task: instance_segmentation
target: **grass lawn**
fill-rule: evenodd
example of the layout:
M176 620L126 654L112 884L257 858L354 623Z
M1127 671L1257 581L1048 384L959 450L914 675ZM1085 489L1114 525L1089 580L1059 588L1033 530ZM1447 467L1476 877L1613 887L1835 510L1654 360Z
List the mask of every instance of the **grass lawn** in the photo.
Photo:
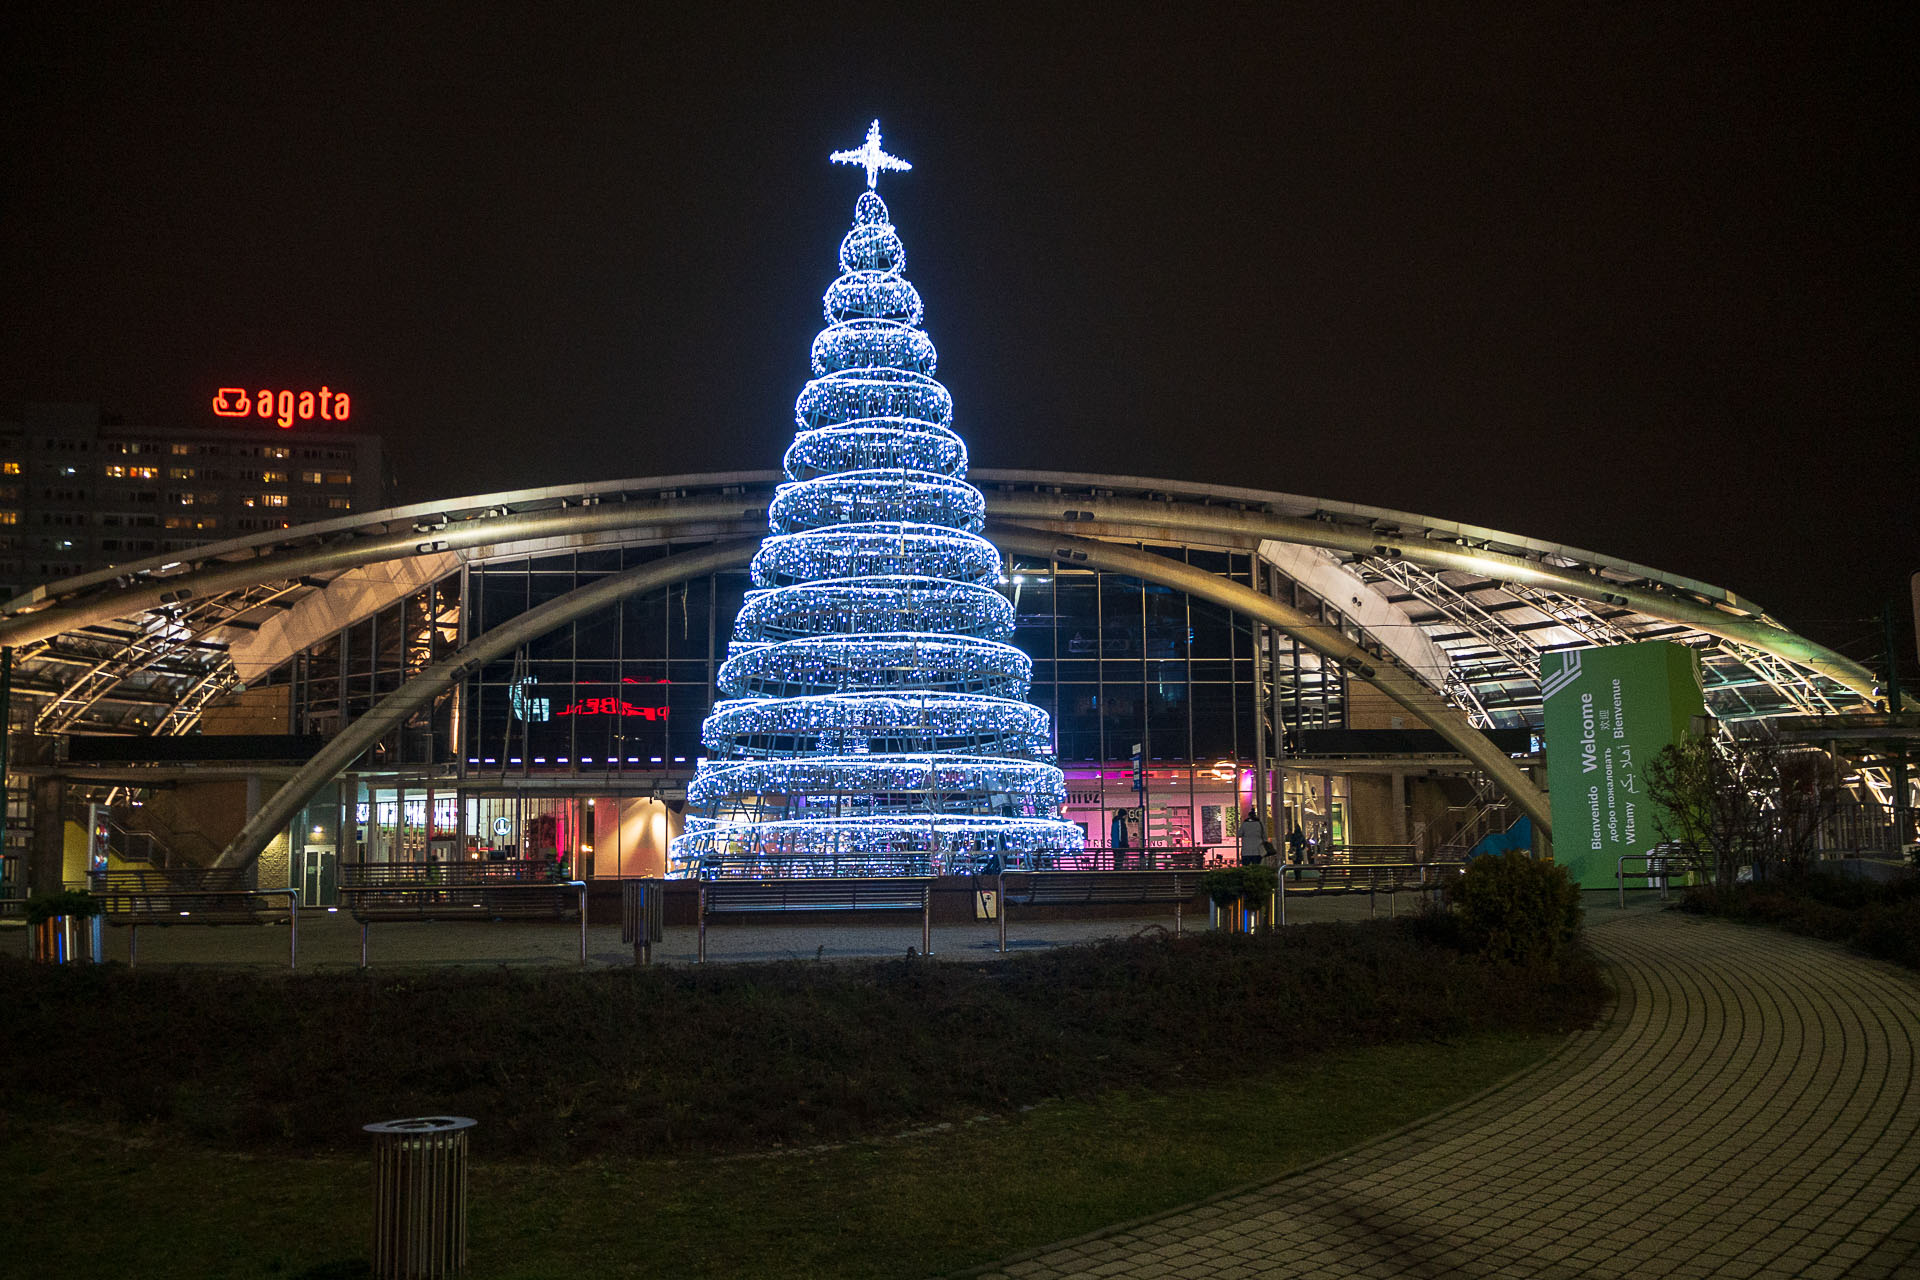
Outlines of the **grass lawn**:
M1543 1058L1564 1041L1559 1035L1496 1032L1308 1056L1233 1083L1051 1103L1020 1114L895 1138L759 1156L607 1157L569 1165L476 1159L471 1201L471 1275L488 1280L516 1277L924 1277L944 1274L1279 1175L1456 1102ZM16 1118L0 1121L0 1184L8 1188L8 1266L42 1279L277 1276L332 1280L365 1274L370 1172L365 1158L222 1154L163 1138L92 1135Z

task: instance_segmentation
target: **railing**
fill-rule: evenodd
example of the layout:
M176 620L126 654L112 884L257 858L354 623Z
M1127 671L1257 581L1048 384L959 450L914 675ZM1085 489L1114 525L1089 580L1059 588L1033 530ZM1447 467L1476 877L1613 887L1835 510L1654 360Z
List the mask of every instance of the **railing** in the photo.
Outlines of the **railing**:
M574 890L579 929L579 964L586 967L588 954L587 881L563 878L555 863L543 860L512 863L363 863L343 865L338 891L348 910L361 923L361 968L368 968L370 925L374 919L489 920L510 915L527 919L540 913L538 908L509 907L499 896L527 891L544 892L556 896L555 911L565 911L557 902L560 890Z
M1447 856L1463 858L1482 840L1489 836L1506 831L1513 823L1513 807L1509 801L1501 800L1478 805L1454 832L1436 844L1436 850Z
M1625 904L1626 880L1630 874L1647 882L1644 887L1648 889L1658 888L1663 902L1669 898L1668 883L1673 874L1686 874L1685 866L1675 867L1680 860L1672 853L1650 852L1651 853L1621 855L1616 862L1616 878L1619 897L1618 907L1624 909ZM1642 871L1628 874L1624 865L1630 861L1642 863Z
M222 850L199 832L180 833L159 819L151 810L143 808L140 813L144 828L138 829L109 815L107 820L109 849L125 861L146 863L163 868L213 864ZM181 845L190 842L199 845L199 858L181 857Z
M346 862L339 865L341 884L359 888L377 888L385 885L465 887L479 885L490 887L515 883L549 884L563 882L569 878L560 864L550 859L529 859L498 861L469 859L442 862L420 861L388 862Z
M106 924L129 927L129 968L137 964L138 930L142 923L161 926L258 923L258 912L249 904L260 898L286 898L289 927L289 969L297 969L300 896L296 888L250 888L241 883L245 872L222 874L208 870L187 873L150 871L109 872L95 875L87 886L101 908L101 918Z
M21 877L24 859L20 855L0 853L0 919L24 915L26 895L26 887Z
M1194 870L1206 868L1210 856L1220 865L1238 862L1237 848L1192 846L1113 849L1109 847L1089 846L1078 853L1053 857L1041 871L1147 871Z
M1314 850L1314 854L1335 864L1370 865L1422 865L1413 844L1331 844Z
M1315 895L1330 892L1354 893L1365 892L1369 897L1370 917L1377 914L1377 895L1383 891L1389 896L1390 916L1397 915L1397 892L1423 893L1438 892L1464 872L1464 863L1407 860L1393 862L1320 864L1284 869L1281 877L1284 897L1286 893Z

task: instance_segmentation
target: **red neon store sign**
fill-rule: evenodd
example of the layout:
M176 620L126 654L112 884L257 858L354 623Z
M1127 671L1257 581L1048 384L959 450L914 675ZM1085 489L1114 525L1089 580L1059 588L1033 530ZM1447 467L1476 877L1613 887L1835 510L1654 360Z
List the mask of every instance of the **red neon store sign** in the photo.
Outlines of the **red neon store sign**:
M663 719L668 715L668 707L641 707L616 697L584 699L558 711L557 716L581 715L585 716L602 715L637 716L648 720Z
M256 417L277 422L281 428L290 428L295 419L306 420L347 421L351 413L351 402L348 393L332 391L323 385L318 392L263 389L251 396L245 388L225 387L218 389L212 401L213 412L218 416L228 418Z
M648 720L665 719L668 714L668 707L645 707L634 704L616 696L583 699L557 712L555 716L583 715L634 716ZM630 677L622 677L622 683L637 684L642 682ZM668 683L664 678L653 682L660 684Z

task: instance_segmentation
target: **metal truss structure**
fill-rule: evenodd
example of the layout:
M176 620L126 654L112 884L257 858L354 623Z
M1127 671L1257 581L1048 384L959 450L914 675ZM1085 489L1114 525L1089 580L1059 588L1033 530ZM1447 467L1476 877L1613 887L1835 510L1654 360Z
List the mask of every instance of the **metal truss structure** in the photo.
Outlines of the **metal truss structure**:
M1784 628L1757 606L1721 588L1578 549L1414 515L1270 492L1122 476L975 469L971 476L985 494L987 529L1016 528L1136 545L1225 547L1258 553L1264 544L1306 549L1356 583L1351 603L1296 577L1295 604L1319 609L1370 650L1392 655L1408 622L1444 657L1444 670L1421 669L1422 679L1480 728L1540 724L1539 658L1562 649L1659 637L1699 650L1711 709L1731 722L1870 709L1874 677L1865 668ZM762 533L779 474L751 472L661 477L502 493L394 509L263 534L50 584L0 606L0 643L15 648L15 723L25 702L35 732L160 735L191 733L210 705L293 655L313 629L288 624L311 610L342 626L398 598L384 583L457 573L462 563L568 547L660 543L682 546ZM1363 602L1391 622L1368 624Z

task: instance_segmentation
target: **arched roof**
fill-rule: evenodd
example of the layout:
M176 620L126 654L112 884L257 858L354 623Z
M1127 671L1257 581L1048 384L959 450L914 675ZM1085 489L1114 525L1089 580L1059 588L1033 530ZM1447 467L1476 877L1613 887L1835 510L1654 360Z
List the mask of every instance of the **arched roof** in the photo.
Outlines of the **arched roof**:
M989 522L1119 541L1237 547L1262 554L1322 615L1375 653L1409 667L1481 725L1539 723L1538 659L1557 649L1649 638L1675 639L1699 649L1714 710L1729 719L1860 709L1871 697L1872 677L1861 666L1783 627L1754 602L1711 584L1574 547L1409 513L1267 491L1143 477L975 468L970 477L987 495ZM41 731L186 733L209 701L277 664L312 640L467 562L571 547L645 541L688 542L761 533L777 472L757 471L617 480L498 493L393 508L219 543L48 584L0 606L0 644L16 646L15 692L35 700Z

